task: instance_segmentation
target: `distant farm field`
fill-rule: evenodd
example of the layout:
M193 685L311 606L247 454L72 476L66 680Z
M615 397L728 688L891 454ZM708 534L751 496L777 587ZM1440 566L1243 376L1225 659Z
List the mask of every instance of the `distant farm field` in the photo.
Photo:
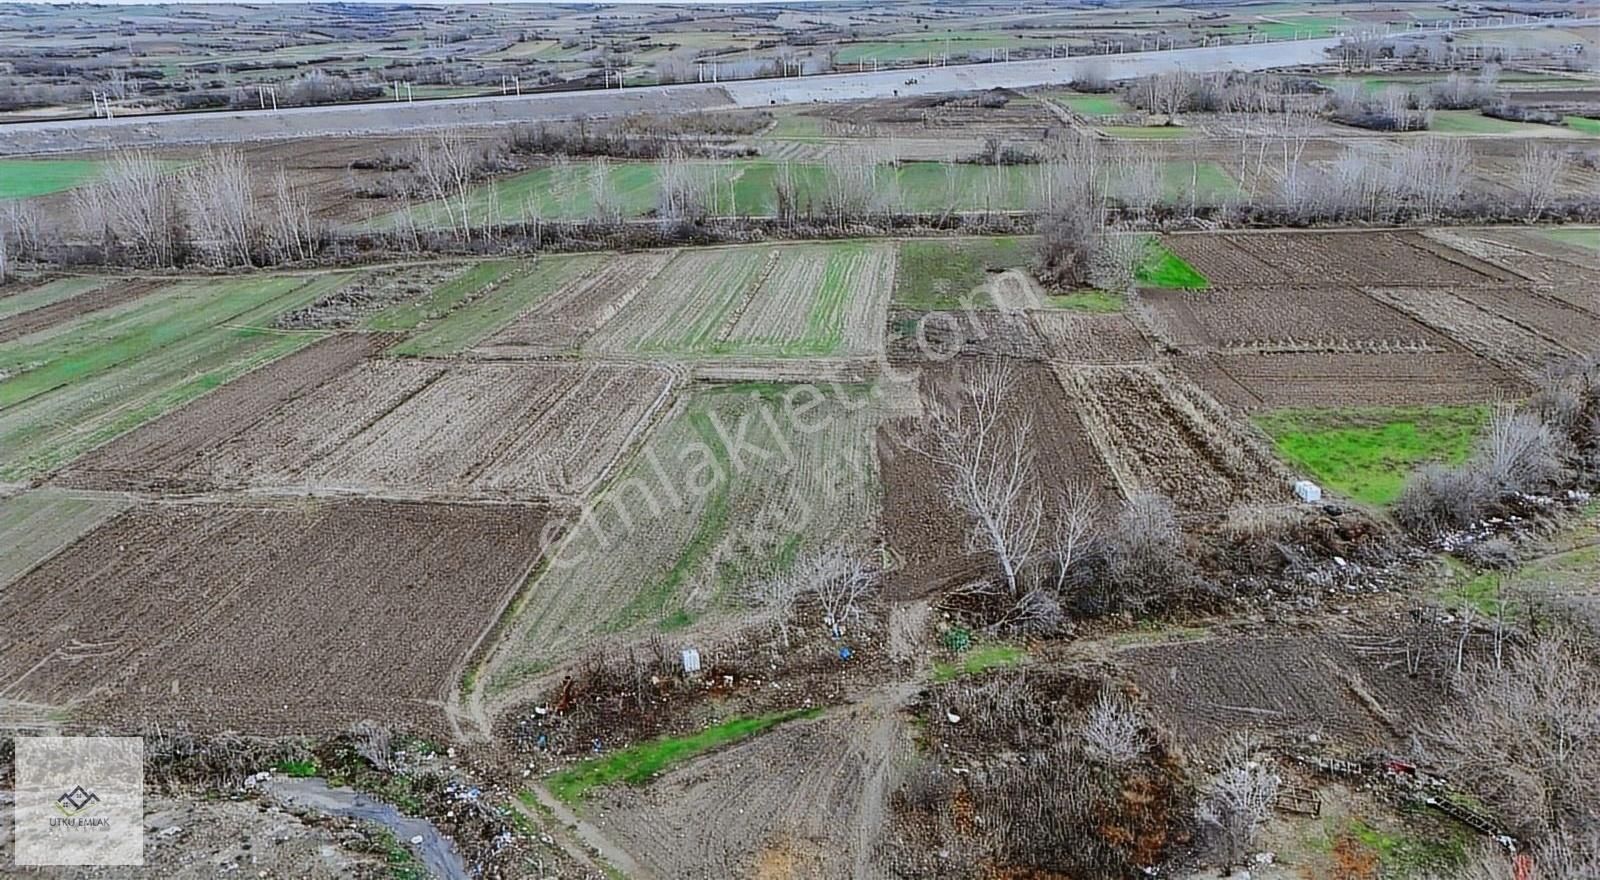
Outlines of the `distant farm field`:
M100 173L101 162L93 160L65 159L0 159L0 200L29 198L68 190L92 179Z

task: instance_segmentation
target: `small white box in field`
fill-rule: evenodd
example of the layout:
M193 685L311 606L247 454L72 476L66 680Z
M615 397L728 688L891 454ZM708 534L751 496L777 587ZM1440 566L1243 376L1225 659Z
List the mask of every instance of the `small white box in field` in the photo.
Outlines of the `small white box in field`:
M687 648L682 650L681 656L683 669L686 674L694 674L699 672L701 667L701 662L699 652L695 649L691 648Z
M1294 492L1301 501L1307 503L1316 503L1322 499L1322 490L1318 485L1310 481L1302 480L1294 484Z

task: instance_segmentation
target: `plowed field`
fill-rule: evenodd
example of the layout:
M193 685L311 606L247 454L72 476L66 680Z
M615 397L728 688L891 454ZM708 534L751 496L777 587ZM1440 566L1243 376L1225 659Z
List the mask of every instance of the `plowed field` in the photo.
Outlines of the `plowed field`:
M543 511L523 506L465 506L351 501L252 506L232 504L145 504L111 520L8 587L0 611L0 697L69 707L74 720L130 731L148 723L186 721L193 729L268 734L340 730L362 718L440 729L439 704L459 678L460 664L492 622L538 554Z

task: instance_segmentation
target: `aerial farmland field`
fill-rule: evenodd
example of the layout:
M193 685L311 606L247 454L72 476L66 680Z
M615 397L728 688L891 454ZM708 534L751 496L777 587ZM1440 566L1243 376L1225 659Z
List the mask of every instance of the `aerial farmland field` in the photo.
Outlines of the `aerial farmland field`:
M1600 629L1600 172L1596 20L1581 5L1289 2L1038 6L893 0L869 5L43 5L0 9L0 821L0 874L38 877L723 878L1255 877L1259 880L1570 880L1600 864ZM140 742L144 800L137 820L98 768L38 793L36 758L111 736ZM74 859L72 833L99 827L142 847L143 866L33 865Z

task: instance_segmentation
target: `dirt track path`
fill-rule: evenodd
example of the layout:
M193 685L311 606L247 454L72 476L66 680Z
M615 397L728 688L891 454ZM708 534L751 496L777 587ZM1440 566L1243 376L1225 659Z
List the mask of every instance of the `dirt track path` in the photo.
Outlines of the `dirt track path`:
M535 783L530 790L567 830L576 835L591 851L585 851L563 835L558 840L565 851L580 863L593 864L595 853L614 870L633 880L647 880L656 876L643 867L624 849L612 841L599 827L583 819L539 783ZM532 821L540 822L542 818L519 799L513 799L514 806Z

